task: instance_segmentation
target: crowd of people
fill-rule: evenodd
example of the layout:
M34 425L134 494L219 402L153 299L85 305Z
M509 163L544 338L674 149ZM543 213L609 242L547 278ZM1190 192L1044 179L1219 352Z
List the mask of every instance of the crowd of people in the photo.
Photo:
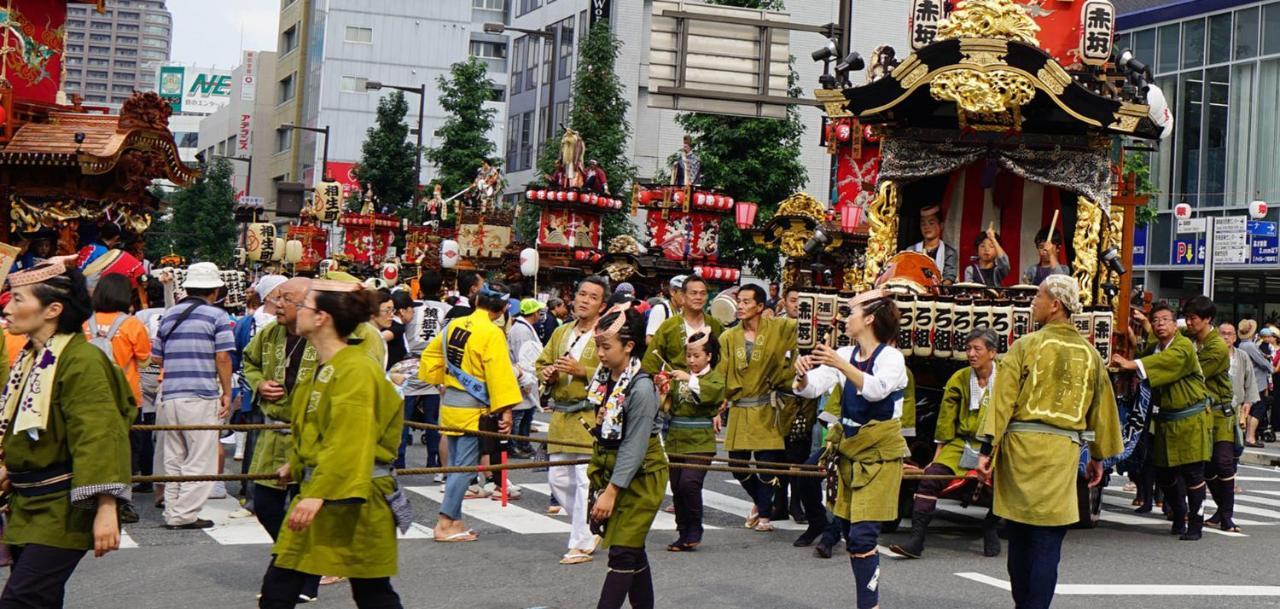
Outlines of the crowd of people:
M169 530L213 527L200 513L210 498L227 495L226 484L207 479L234 463L257 479L239 485L243 509L232 517L256 518L276 542L261 586L260 607L289 607L318 598L322 584L348 579L360 607L401 607L389 578L396 572L396 527L407 527L412 514L394 471L413 466L406 448L416 440L426 447L426 466L477 467L539 454L529 440L503 442L469 432L530 433L534 412L549 412L546 452L553 510L566 512L571 526L561 564L585 564L607 547L609 568L597 607L653 607L653 582L644 543L669 488L677 527L669 552L697 552L704 540L702 493L706 470L722 441L750 507L743 526L767 534L781 518L808 523L794 543L826 558L844 541L862 608L878 606L881 523L898 520L901 488L912 488L910 537L891 551L911 559L924 557L928 527L951 478L975 472L986 480L993 499L982 527L984 556L1001 554L998 526L1005 529L1012 591L1018 607L1048 607L1066 527L1077 521L1076 482L1080 448L1088 449L1086 480L1096 486L1104 475L1102 460L1124 451L1110 368L1128 371L1151 391L1151 422L1127 468L1140 513L1161 506L1180 540L1198 540L1205 525L1238 532L1232 513L1240 449L1269 440L1280 356L1275 325L1217 323L1214 303L1192 298L1179 313L1162 304L1134 312L1128 335L1134 356L1104 361L1069 321L1081 304L1072 278L1045 272L1032 306L1038 330L1018 341L998 361L996 332L979 327L966 336L967 364L946 381L938 408L932 460L919 468L929 479L907 483L915 418L914 375L897 347L899 316L892 293L874 289L851 299L845 321L850 347L797 349L797 289L746 284L736 289L736 319L727 325L707 313L710 286L697 275L678 275L648 302L629 284L588 276L561 297L539 300L474 273L459 273L455 291L446 291L440 273L424 269L412 284L392 289L336 271L317 279L263 274L252 287L249 308L232 312L220 306L224 284L212 263L192 264L180 286L161 273L142 296L126 275L106 275L90 285L70 259L39 264L10 276L5 305L4 455L0 486L11 494L4 540L12 549L13 571L0 598L0 606L61 606L65 583L87 549L100 556L118 546L121 522L136 522L135 496L151 494ZM442 543L478 540L465 519L466 499L520 499L520 489L489 472L436 475L445 488L433 537ZM286 424L288 428L230 434L207 428L229 422ZM827 478L777 475L777 467L824 464ZM129 483L132 475L206 477L167 484ZM149 432L129 427L149 423L195 429ZM403 421L444 426L415 434ZM1212 495L1218 513L1204 518L1205 495Z

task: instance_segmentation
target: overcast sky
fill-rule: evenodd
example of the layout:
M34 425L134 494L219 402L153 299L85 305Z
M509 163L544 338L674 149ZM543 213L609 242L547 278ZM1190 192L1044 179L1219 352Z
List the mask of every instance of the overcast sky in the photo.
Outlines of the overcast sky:
M219 0L215 2L196 0L168 0L167 5L173 16L174 28L171 60L176 63L191 64L229 69L239 65L242 50L275 51L276 45L279 4L278 0Z

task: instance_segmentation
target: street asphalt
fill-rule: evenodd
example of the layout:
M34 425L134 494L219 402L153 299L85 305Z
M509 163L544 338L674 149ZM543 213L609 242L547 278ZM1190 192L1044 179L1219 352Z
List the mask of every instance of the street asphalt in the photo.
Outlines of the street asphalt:
M1199 542L1178 542L1160 516L1134 516L1122 479L1113 477L1106 494L1103 522L1096 530L1073 530L1067 535L1055 608L1195 609L1230 606L1235 609L1280 607L1280 582L1276 582L1276 548L1280 541L1280 469L1245 464L1240 471L1237 519L1242 522L1242 536L1210 532ZM474 543L436 544L428 538L442 488L427 477L405 477L400 482L409 489L419 523L399 545L400 575L393 580L406 608L504 609L593 607L606 572L606 551L586 565L564 566L557 563L567 540L567 517L546 515L545 472L527 471L514 474L511 480L526 487L523 498L505 507L488 499L467 500L463 508L480 539ZM661 514L647 541L659 606L696 609L841 608L854 606L854 585L847 555L838 549L832 559L818 559L811 548L795 548L790 544L804 527L788 521L772 534L743 529L745 494L727 474L711 474L706 485L708 531L698 552L673 554L664 549L675 538L670 514ZM255 595L269 559L269 539L253 519L229 519L234 499L212 501L203 514L219 523L213 530L165 531L148 495L137 495L143 521L126 527L128 547L98 560L87 556L68 585L68 609L158 609L256 606ZM941 502L948 515L935 519L925 558L916 561L882 556L882 607L890 608L967 609L1013 607L1007 588L1005 557L983 558L977 523L983 510ZM316 609L353 606L347 583L322 588L320 601L306 605ZM882 536L883 547L906 539L906 522L901 532ZM411 464L426 461L421 445L411 447Z

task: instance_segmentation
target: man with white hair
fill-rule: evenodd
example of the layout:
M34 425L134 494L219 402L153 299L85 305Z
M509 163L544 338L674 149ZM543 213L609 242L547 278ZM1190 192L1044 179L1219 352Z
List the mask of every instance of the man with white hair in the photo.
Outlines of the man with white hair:
M978 471L989 480L993 472L1000 483L994 486L994 513L1006 520L1008 537L1008 567L1013 600L1019 609L1047 609L1055 591L1062 544L1067 527L1079 521L1076 485L1080 446L1087 444L1090 458L1086 470L1090 488L1100 483L1104 474L1101 459L1119 454L1123 448L1114 394L1104 361L1089 341L1080 336L1071 321L1071 315L1081 309L1077 285L1073 277L1054 275L1043 280L1032 303L1033 320L1043 328L1016 340L998 366L985 419L976 434L981 443Z

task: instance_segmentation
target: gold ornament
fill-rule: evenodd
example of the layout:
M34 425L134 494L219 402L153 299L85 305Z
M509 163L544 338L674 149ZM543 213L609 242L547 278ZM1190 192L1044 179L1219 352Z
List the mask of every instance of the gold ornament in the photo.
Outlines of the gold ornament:
M1001 114L1020 108L1034 97L1036 90L1031 80L1013 71L997 69L989 71L974 69L958 69L935 76L930 85L931 95L937 100L954 102L961 111L974 115Z
M794 287L805 287L800 285L801 274L800 269L790 262L784 265L781 273L782 285L789 288Z
M799 221L788 221L785 226L778 226L774 228L774 234L779 240L779 248L785 256L793 258L805 257L804 245L813 234L813 231L806 227L804 223Z
M864 277L862 268L856 267L851 265L844 268L843 277L844 291L849 292L859 293L866 290L868 285Z
M1098 272L1098 250L1102 228L1102 215L1100 206L1082 196L1077 196L1077 216L1072 242L1075 254L1073 274L1079 285L1081 305L1091 306L1095 303L1094 282Z
M780 203L776 215L781 216L802 216L807 217L818 223L825 222L825 206L807 193L800 192L792 195Z
M1020 41L1038 47L1039 43L1036 35L1040 28L1027 12L1024 6L1010 0L965 0L945 18L939 22L936 40L942 40L964 38L1001 38Z
M897 186L892 180L885 180L880 185L877 197L868 205L867 220L869 231L866 252L866 261L863 276L864 285L873 284L883 265L897 250L898 217L899 195Z

